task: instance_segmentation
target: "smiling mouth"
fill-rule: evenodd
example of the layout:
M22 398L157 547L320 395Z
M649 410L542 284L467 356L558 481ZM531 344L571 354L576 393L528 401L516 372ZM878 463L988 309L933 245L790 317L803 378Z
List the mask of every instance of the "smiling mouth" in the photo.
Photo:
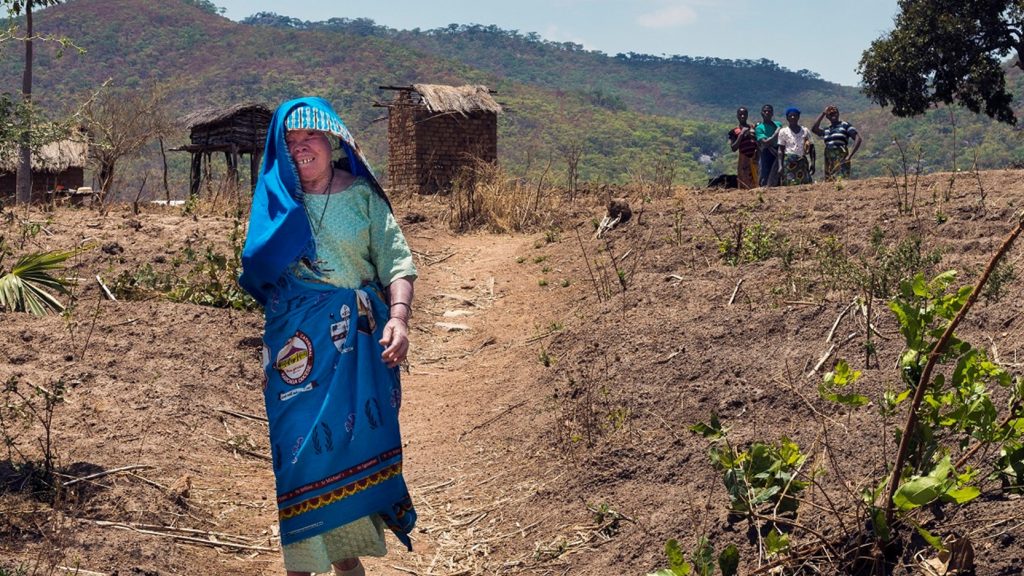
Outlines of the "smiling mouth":
M295 163L300 166L305 165L311 163L315 159L311 158L307 158L305 159L299 160Z

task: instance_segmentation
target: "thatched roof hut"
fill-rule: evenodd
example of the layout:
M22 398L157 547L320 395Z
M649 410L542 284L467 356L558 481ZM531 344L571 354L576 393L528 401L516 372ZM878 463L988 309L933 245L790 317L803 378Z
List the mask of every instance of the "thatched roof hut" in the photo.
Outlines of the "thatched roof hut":
M503 109L486 86L478 85L452 86L428 84L414 84L406 87L384 86L380 88L397 91L395 99L383 105L389 109L389 139L388 182L390 190L398 192L436 193L450 190L453 181L459 177L470 177L477 162L497 163L497 115Z
M186 128L194 132L198 129L200 133L218 127L239 128L238 119L256 120L256 128L262 125L265 131L273 112L267 105L257 102L244 102L224 107L212 107L195 111L185 116L182 121ZM266 123L258 122L265 116Z
M81 131L69 138L44 145L31 157L32 179L32 194L34 199L43 197L46 191L62 187L68 189L81 187L84 181L84 170L88 157L89 146L87 136ZM17 146L13 145L0 150L0 196L12 195L16 193L16 173L19 159Z
M452 86L428 84L412 84L412 90L419 98L428 111L435 113L443 113L454 112L466 116L478 112L487 112L496 114L502 112L502 108L493 98L490 91L486 86L477 85Z
M53 142L45 145L31 157L31 167L34 172L58 173L74 167L83 168L86 164L88 152L88 143L85 137ZM16 172L18 164L18 150L16 146L12 146L0 155L0 173Z
M173 150L191 152L192 158L190 194L197 195L203 175L209 176L211 154L218 152L224 153L227 164L228 178L237 181L239 158L247 153L250 157L251 184L254 188L268 128L272 117L272 111L266 104L255 102L245 102L223 107L215 107L198 110L184 117L183 122L190 132L190 143Z

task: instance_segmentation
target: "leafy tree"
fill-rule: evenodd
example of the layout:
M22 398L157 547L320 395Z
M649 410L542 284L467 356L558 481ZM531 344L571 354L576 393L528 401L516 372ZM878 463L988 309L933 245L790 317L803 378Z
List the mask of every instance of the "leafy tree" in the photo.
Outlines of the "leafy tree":
M104 90L84 106L82 115L86 128L91 135L90 159L96 166L101 188L101 197L105 197L114 181L116 165L120 160L138 155L145 145L155 138L171 134L175 128L175 122L169 108L167 86L163 85L141 90Z
M23 103L27 109L31 110L33 46L33 8L59 4L61 0L0 0L0 5L6 6L10 16L14 17L25 13L25 63L23 75L22 92ZM19 158L16 181L17 193L17 202L26 203L31 199L31 163L30 138L31 125L26 125L21 135L19 146ZM31 118L30 114L25 116L27 123Z
M862 56L857 70L862 76L865 95L884 107L891 105L893 114L901 117L921 114L934 105L959 103L975 113L982 112L1002 122L1016 124L1016 119L1011 104L1013 97L1007 90L1002 63L1011 52L1016 56L1015 65L1024 70L1020 57L1024 42L1024 3L1014 0L901 0L894 30L875 40Z

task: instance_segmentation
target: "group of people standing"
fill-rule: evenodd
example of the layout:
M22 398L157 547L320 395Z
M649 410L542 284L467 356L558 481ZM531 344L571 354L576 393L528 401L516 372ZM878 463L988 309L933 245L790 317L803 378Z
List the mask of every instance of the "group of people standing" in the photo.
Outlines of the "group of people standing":
M748 108L740 107L737 111L738 126L727 133L731 150L738 152L737 185L743 189L772 186L805 184L813 182L817 158L814 144L810 137L812 133L824 140L825 181L850 178L852 159L862 144L862 137L855 127L839 118L839 109L834 105L827 106L809 130L800 125L800 110L791 106L785 113L787 125L774 120L774 107L767 103L761 108L762 121L755 126L748 124ZM822 123L826 118L830 124L822 129Z

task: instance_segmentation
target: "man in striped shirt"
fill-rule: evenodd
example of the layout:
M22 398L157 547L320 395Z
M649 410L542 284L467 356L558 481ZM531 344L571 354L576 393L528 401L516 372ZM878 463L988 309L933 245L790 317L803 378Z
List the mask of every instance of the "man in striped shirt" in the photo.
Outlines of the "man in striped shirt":
M731 151L738 151L737 178L738 187L742 189L751 189L758 186L757 154L758 150L754 127L747 123L748 111L744 106L737 109L738 126L730 131L728 135Z
M851 160L861 145L862 138L857 129L848 123L840 120L838 107L829 104L819 116L810 130L825 141L825 181L832 181L841 178L846 179L850 178L851 170ZM826 117L831 124L823 130L820 125ZM850 139L854 140L852 150L850 148Z

